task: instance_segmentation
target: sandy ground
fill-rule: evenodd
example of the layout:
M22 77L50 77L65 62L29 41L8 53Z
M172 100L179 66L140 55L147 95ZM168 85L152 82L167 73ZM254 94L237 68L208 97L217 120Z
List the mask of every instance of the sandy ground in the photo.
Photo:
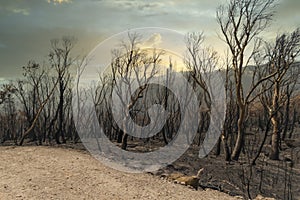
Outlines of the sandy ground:
M199 200L218 199L229 200L234 198L220 192L211 190L197 191L184 186L165 181L149 174L131 174L118 171L106 167L87 153L80 151L68 149L45 147L0 147L0 199L84 199L148 199L195 199Z

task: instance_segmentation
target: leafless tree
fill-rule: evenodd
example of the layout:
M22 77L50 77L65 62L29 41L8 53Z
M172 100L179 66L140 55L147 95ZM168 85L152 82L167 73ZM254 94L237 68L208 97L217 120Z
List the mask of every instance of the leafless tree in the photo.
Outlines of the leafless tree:
M41 88L43 76L45 75L45 71L42 66L34 61L29 61L27 65L23 67L23 72L24 80L20 80L17 82L16 89L17 93L16 93L19 100L20 103L21 101L22 108L26 116L27 121L25 126L23 127L29 127L33 122L38 109L38 107L41 103ZM34 141L41 137L39 131L35 131L33 128L30 133L32 136L32 140Z
M263 72L268 74L272 73L276 73L276 75L272 77L266 82L262 85L264 89L268 89L265 93L261 98L262 102L267 108L269 112L269 116L272 116L271 120L273 128L272 139L272 146L270 155L270 159L277 160L279 159L279 151L280 137L281 127L285 127L284 123L280 124L280 110L286 105L285 114L289 115L290 99L293 92L295 88L299 74L298 66L293 65L296 59L300 52L300 29L298 28L290 34L282 34L277 37L275 43L266 43L265 52L266 57L267 61L266 68ZM288 120L285 120L285 123L288 123Z
M239 117L237 127L238 127L237 134L237 138L234 149L231 156L232 160L238 160L244 141L244 125L246 118L248 105L251 100L253 91L255 90L260 83L268 79L269 77L265 77L253 84L248 93L247 94L243 86L243 81L244 73L254 55L259 43L255 42L253 50L248 49L250 48L252 43L255 39L269 24L274 14L273 8L275 0L230 0L228 4L218 8L217 13L217 21L219 24L225 41L229 48L231 56L232 65L231 67L234 73L235 89L236 94L235 94L238 107Z
M25 139L33 130L36 126L39 120L39 118L45 106L49 101L49 100L52 96L53 95L55 90L57 86L59 81L58 80L60 79L57 79L50 91L48 95L42 99L41 99L39 95L38 99L39 98L38 104L36 107L37 110L35 111L33 116L32 117L30 121L30 123L28 127L24 133L22 135L19 145L23 145L23 143ZM19 91L20 95L21 93L23 97L24 95L24 89L23 91Z
M226 111L225 118L223 126L223 128L221 136L221 140L223 144L223 146L225 157L225 161L230 161L231 159L231 151L230 147L234 145L232 145L228 144L229 141L233 142L234 137L233 133L237 123L237 110L236 101L234 97L234 85L232 77L232 71L230 67L230 62L228 58L226 59L225 80L225 89Z
M65 95L66 91L71 78L70 76L69 69L72 65L76 59L71 57L71 52L75 44L75 38L73 37L64 37L61 39L53 39L51 42L52 49L49 55L50 64L54 67L57 73L57 77L59 80L59 86L58 84L59 90L59 98L58 111L57 109L58 115L58 129L55 135L55 139L57 144L60 144L60 137L62 138L62 142L64 143L66 142L65 137L64 128L63 130L64 120L64 115Z
M198 91L199 95L200 104L198 109L199 109L200 120L201 122L198 129L199 133L198 145L200 145L201 141L203 138L202 134L206 132L209 126L210 119L211 103L211 95L209 89L211 78L217 70L219 63L219 57L216 52L211 48L206 47L203 45L204 37L203 33L190 33L186 35L185 41L187 50L184 61L187 68L192 79L193 85L196 91Z
M14 84L10 82L10 83L2 85L0 92L0 103L2 110L1 121L0 138L2 144L5 140L13 139L16 144L17 136L18 138L17 129L17 113L15 97L15 89L13 85Z
M163 52L154 50L155 51L149 52L146 50L142 50L139 46L142 41L142 36L135 33L128 33L128 41L123 41L118 49L113 50L113 58L111 64L111 69L113 84L112 84L115 90L117 95L122 102L124 108L131 110L139 98L142 93L146 88L149 82L157 73L157 66L160 62L160 57ZM124 120L124 124L122 128L122 149L127 149L127 138L128 138L126 122L130 117L129 112L123 112L127 113ZM136 80L139 85L138 92L132 91L132 80ZM128 105L121 95L125 92L129 94L130 102ZM129 91L123 91L124 84Z

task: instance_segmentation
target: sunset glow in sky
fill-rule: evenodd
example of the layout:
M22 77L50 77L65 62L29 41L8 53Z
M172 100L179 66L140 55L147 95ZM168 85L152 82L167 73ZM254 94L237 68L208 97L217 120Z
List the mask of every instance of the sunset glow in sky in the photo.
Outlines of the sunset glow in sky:
M216 8L221 4L225 2L224 0L166 0L162 1L154 0L151 1L143 0L38 0L1 0L0 7L0 79L20 77L22 73L22 66L32 59L38 61L47 60L47 55L50 48L50 40L54 38L59 38L65 35L75 36L78 40L75 52L81 54L86 54L102 41L112 35L130 29L142 27L159 27L171 29L178 31L184 34L188 32L197 31L204 31L206 38L206 44L214 47L218 52L223 53L226 47L224 43L217 37L220 31L215 18L216 12ZM270 38L274 37L278 32L288 31L300 26L300 0L280 0L277 9L277 13L272 25L265 32L265 37Z

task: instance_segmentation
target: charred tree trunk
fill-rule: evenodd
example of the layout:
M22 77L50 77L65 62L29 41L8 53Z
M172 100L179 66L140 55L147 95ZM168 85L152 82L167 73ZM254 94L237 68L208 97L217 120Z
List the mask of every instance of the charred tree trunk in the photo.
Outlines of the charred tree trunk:
M294 109L293 118L292 127L291 125L291 130L289 132L289 136L288 136L290 140L292 138L292 134L294 131L295 126L297 118L297 112L295 107Z
M278 82L276 82L275 85L274 90L274 94L272 102L272 111L271 115L273 115L271 119L271 120L273 127L273 131L271 141L271 148L270 159L275 160L279 160L279 144L280 140L279 121L278 115L279 103L279 88L280 86Z
M60 90L59 107L59 122L58 120L59 125L58 130L55 136L56 142L58 144L60 144L60 136L62 139L62 143L66 143L66 139L65 138L63 129L64 121L64 86L63 77L60 77L60 81L59 85Z
M231 156L231 159L237 161L239 158L241 151L243 147L244 141L244 128L245 114L246 110L244 106L240 106L239 113L239 117L237 127L238 130L237 137L234 149Z
M122 130L118 130L117 137L117 143L122 143L123 131Z
M122 139L122 144L121 148L124 150L128 149L127 148L127 144L128 134L126 133L124 133Z
M215 156L219 156L221 152L221 138L220 136L217 142L216 147Z
M288 133L289 124L289 120L290 116L289 118L290 112L290 104L291 96L289 92L289 84L287 87L287 91L286 93L287 97L287 101L285 107L285 112L284 125L282 135L282 141L284 141L286 137L287 131Z
M223 148L225 156L225 161L230 161L231 159L231 157L229 147L227 141L228 138L224 132L223 133L221 137L223 146Z

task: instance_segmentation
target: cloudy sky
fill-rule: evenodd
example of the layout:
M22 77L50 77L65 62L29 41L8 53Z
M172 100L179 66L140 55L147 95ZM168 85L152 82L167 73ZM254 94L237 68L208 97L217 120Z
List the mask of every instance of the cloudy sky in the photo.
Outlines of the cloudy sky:
M132 0L0 0L0 80L21 76L22 72L21 67L26 64L28 60L46 60L49 51L51 39L67 35L75 36L78 40L76 51L81 54L86 54L99 43L110 36L125 30L142 27L161 27L175 30L184 33L195 31L204 31L208 42L217 49L221 49L225 46L217 36L219 29L215 19L215 15L216 9L224 0ZM273 24L266 32L266 37L273 37L277 32L288 31L300 26L300 0L281 0L280 4L277 8L277 14Z

